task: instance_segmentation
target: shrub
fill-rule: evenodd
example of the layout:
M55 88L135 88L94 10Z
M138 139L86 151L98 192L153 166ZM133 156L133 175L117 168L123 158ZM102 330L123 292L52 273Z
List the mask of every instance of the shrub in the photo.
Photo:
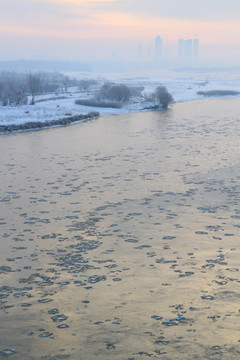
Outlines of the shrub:
M108 82L103 85L99 91L97 98L99 100L103 100L122 101L127 101L130 99L131 93L130 89L126 85L120 84L113 84Z
M87 114L81 114L61 119L57 120L53 120L41 122L29 122L22 124L20 124L0 125L0 133L10 132L15 131L22 130L26 130L40 128L59 125L67 125L78 121L85 120L89 120L98 117L100 114L97 112L91 112Z
M79 81L79 90L85 90L85 91L89 90L89 88L97 84L97 81L92 79L83 79Z
M75 101L75 104L80 105L92 107L109 108L117 108L117 109L121 108L122 105L121 102L107 101L100 101L93 99L80 99Z
M110 95L110 90L113 84L109 82L105 83L104 83L100 89L97 95L97 99L100 100L105 99L109 99Z
M208 91L198 91L197 93L198 95L209 96L232 96L239 95L240 93L238 91L230 90L212 90Z
M172 96L164 86L158 86L155 90L153 94L152 93L152 98L156 103L160 105L164 108L167 108L169 104L173 102L173 98Z
M135 87L130 87L129 89L132 97L133 96L137 96L137 97L141 96L144 89L144 87L142 86L137 86Z

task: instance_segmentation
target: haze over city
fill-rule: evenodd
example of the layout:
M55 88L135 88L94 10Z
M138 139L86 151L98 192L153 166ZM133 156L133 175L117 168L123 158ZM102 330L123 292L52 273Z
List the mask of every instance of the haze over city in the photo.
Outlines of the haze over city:
M179 39L199 39L199 64L215 64L236 65L240 59L240 25L239 21L240 5L239 0L219 1L215 0L207 1L171 0L167 1L159 0L138 1L134 0L107 0L103 1L97 0L2 0L0 18L0 39L1 49L0 60L16 60L20 59L43 60L82 60L86 61L105 60L147 61L154 59L156 50L155 41L156 37L160 36L162 40L162 60L171 60L177 62L179 58Z

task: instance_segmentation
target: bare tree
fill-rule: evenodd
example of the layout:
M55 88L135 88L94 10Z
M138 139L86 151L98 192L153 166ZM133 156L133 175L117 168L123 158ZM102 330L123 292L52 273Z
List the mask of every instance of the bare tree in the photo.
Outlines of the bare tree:
M82 90L87 91L93 86L97 84L97 81L92 79L81 79L78 84L79 84L79 90Z
M168 108L168 105L173 102L173 98L172 96L164 86L158 86L155 90L153 94L152 93L152 98L155 102L159 104L164 108Z
M123 84L113 84L109 82L106 82L101 88L98 94L97 98L100 100L105 100L103 99L114 101L128 101L131 95L131 93L130 88Z
M14 73L10 72L3 72L1 73L0 74L0 102L3 106L12 105L10 106L15 106L25 104L27 103L26 88L26 84L25 77L19 74Z
M30 104L33 105L35 104L35 97L41 93L42 89L42 85L41 76L39 73L35 74L30 73L27 78L28 88L29 91L32 98L31 99Z
M116 85L112 86L111 90L111 94L112 100L121 101L128 101L131 95L130 90L126 85L120 84L121 85Z
M112 86L112 83L108 82L107 82L103 84L99 91L97 95L97 99L100 100L110 99L109 98L110 90Z

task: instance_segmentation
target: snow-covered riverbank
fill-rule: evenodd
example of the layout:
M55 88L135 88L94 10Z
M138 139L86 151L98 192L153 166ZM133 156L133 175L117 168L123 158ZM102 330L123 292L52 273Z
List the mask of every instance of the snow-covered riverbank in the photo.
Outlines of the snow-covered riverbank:
M70 75L79 78L96 78L98 81L98 86L88 91L80 91L76 88L69 88L66 93L58 94L50 94L38 97L35 105L24 105L15 107L11 106L0 106L0 125L17 125L32 122L40 122L53 121L68 117L72 117L81 114L85 115L93 111L99 112L101 114L115 114L142 111L152 105L146 101L144 95L150 94L159 85L165 86L172 95L175 102L189 101L202 98L202 96L197 94L198 91L223 90L231 90L240 91L240 75L232 73L204 72L193 73L189 72L165 72L154 74L138 74L118 73L97 74L87 73L75 73ZM87 99L92 98L100 86L107 80L132 86L139 86L144 87L141 96L133 98L120 109L91 107L74 104L77 99Z

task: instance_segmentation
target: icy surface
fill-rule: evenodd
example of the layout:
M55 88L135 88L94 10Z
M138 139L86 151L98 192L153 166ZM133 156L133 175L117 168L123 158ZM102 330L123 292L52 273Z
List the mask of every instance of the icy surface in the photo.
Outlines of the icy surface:
M239 247L240 231L240 124L239 120L240 98L198 100L174 104L168 111L153 111L107 116L65 128L59 128L1 136L0 169L1 178L0 207L1 250L0 255L0 359L25 360L238 360L240 355L239 317L240 251Z

